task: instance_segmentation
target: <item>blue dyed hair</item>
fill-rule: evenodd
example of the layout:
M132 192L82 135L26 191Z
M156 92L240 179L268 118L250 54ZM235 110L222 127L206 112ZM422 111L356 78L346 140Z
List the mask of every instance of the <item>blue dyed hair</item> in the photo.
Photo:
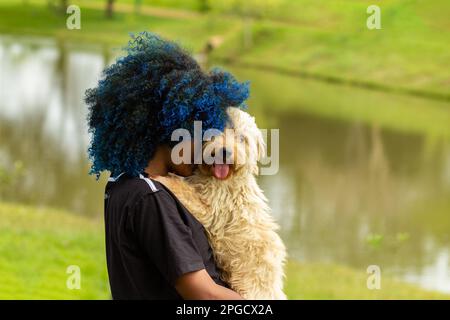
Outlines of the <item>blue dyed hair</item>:
M85 100L89 108L88 123L91 140L88 152L92 164L90 174L95 174L98 179L102 171L107 170L113 175L125 172L133 176L143 172L149 161L153 156L157 146L164 144L171 145L171 134L175 129L183 128L193 132L193 121L202 121L202 131L213 128L223 130L227 120L226 110L227 106L242 106L249 95L249 86L247 82L239 83L230 73L215 69L208 73L203 72L195 60L186 52L173 42L167 41L152 33L144 32L133 36L125 49L128 54L118 59L114 64L104 70L103 75L96 88L87 90Z

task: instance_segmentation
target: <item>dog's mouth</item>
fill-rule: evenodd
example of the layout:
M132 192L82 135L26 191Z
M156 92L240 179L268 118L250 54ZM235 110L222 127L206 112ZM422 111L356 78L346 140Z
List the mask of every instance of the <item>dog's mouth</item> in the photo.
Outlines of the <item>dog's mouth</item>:
M228 164L213 164L211 167L211 172L214 177L220 180L224 180L224 179L228 178L229 175L231 170L230 169L230 165Z
M224 180L230 177L234 170L233 159L233 153L230 148L222 147L217 150L213 150L210 155L206 155L208 160L212 159L208 157L213 157L211 164L205 163L205 154L203 159L204 161L200 167L200 170L205 174L210 175L215 178L219 180Z

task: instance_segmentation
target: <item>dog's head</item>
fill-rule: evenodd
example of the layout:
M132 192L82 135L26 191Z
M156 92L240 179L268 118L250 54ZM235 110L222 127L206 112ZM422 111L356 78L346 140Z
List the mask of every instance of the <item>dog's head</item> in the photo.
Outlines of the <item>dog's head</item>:
M227 112L229 117L229 121L226 128L223 133L214 136L208 141L203 144L203 162L199 167L200 172L205 175L209 175L218 179L225 180L232 176L244 176L249 174L258 175L258 167L257 163L265 153L265 144L262 133L258 128L254 118L247 113L235 107L229 107Z

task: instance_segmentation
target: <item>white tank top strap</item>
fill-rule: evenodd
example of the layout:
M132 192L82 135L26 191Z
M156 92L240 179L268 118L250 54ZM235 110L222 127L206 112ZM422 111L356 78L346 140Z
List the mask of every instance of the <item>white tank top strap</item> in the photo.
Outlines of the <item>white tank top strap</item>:
M141 174L140 173L139 178L145 181L153 192L157 192L158 190L152 180L146 177Z
M110 182L115 182L125 173L123 172L121 173L115 177L111 177L107 180Z

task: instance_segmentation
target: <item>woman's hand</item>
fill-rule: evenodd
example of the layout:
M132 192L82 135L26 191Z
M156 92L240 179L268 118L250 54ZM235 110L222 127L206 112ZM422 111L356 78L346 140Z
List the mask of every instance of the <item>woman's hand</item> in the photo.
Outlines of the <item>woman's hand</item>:
M204 269L198 271L187 273L178 278L175 285L177 291L184 299L191 300L242 300L243 298L237 293L229 289L219 285L214 282L214 281Z

